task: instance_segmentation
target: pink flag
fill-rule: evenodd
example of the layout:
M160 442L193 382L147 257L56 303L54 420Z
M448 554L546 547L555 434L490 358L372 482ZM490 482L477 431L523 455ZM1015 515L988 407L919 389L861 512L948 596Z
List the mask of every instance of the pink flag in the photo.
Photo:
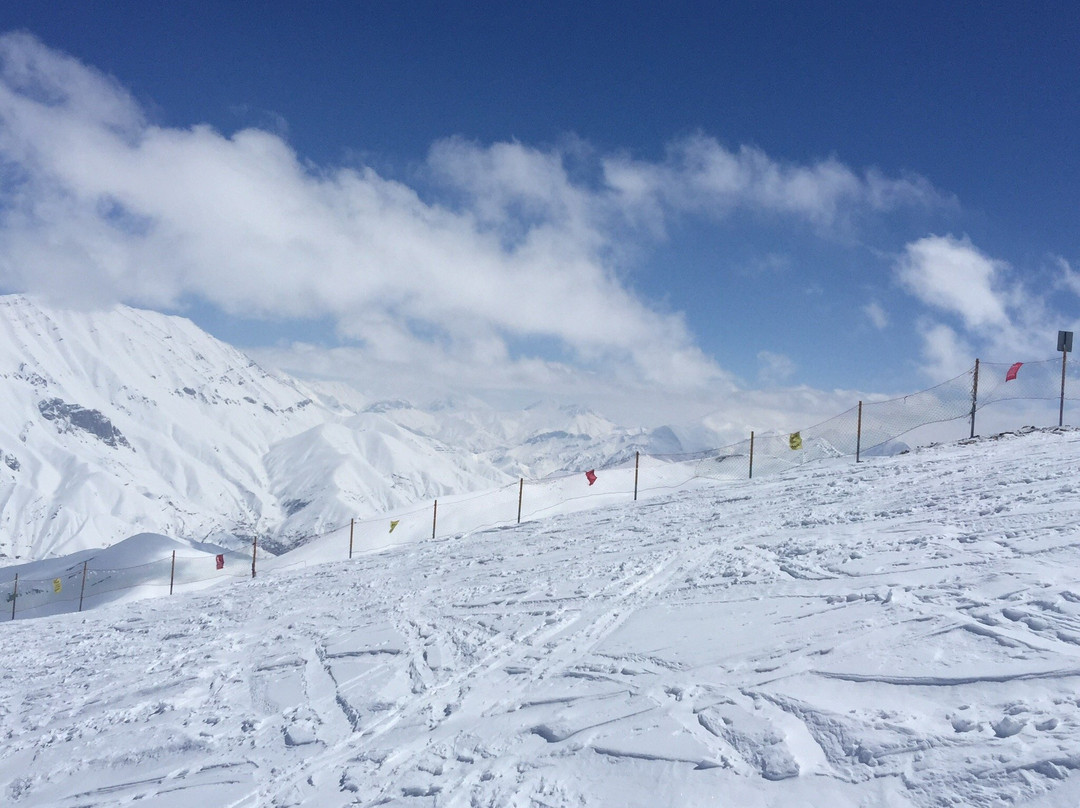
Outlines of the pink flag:
M594 470L590 470L585 473L586 477L590 486L596 482L597 478Z
M225 560L223 554L218 554L216 557L216 569L220 570L223 569Z
M1005 381L1007 382L1015 379L1023 363L1021 362L1017 362L1012 365L1009 369L1006 375Z

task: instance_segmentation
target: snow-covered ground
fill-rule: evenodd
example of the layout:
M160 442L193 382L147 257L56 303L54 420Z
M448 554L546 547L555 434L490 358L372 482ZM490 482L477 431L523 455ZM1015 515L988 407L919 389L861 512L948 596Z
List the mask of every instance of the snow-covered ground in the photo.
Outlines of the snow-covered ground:
M503 806L1076 806L1080 794L1080 431L1049 430L925 449L892 458L830 461L768 478L737 481L492 529L430 539L317 565L318 542L303 548L308 566L285 567L206 591L107 605L92 611L0 624L0 804L16 806L286 806L290 805Z

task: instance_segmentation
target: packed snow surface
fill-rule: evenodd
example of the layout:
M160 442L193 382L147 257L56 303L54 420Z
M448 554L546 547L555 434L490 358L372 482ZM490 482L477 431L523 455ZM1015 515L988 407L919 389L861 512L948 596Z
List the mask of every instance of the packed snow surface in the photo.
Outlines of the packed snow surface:
M832 461L771 478L737 481L496 529L425 540L328 563L268 570L254 580L0 626L0 804L15 806L583 806L1074 806L1080 803L1080 431L1050 430L928 448L898 457Z

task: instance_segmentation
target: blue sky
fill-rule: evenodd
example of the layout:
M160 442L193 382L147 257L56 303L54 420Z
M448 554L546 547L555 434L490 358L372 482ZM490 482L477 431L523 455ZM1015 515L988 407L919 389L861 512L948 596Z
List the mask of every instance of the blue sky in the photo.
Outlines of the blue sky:
M961 371L977 357L997 361L1050 357L1058 329L1080 325L1080 169L1075 142L1080 129L1080 9L1069 3L1014 4L848 3L635 4L348 3L30 2L0 11L0 31L24 32L4 40L6 102L1 109L0 287L87 306L119 301L186 314L216 335L290 370L347 379L375 395L434 393L445 387L616 401L653 394L647 421L683 400L696 415L730 394L799 387L822 391L821 407L862 394L907 392Z

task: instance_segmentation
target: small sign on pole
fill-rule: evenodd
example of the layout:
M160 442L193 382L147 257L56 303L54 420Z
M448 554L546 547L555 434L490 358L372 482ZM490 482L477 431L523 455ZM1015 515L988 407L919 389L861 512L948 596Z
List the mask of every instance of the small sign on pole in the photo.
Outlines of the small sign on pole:
M1073 336L1073 332L1067 331L1058 331L1058 351L1067 353L1072 351Z

